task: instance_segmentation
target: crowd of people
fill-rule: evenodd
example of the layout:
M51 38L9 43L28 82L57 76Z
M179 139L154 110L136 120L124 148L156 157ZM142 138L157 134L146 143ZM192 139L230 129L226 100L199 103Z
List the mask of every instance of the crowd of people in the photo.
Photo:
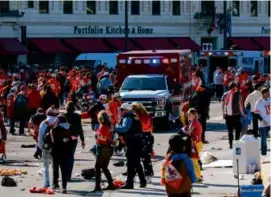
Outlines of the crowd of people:
M148 182L154 174L151 158L154 154L153 146L154 142L153 132L154 128L152 117L141 103L122 103L119 94L115 92L116 78L116 71L110 73L104 68L97 74L89 70L74 68L67 72L63 66L59 70L40 71L38 76L30 75L24 70L11 74L0 70L0 92L3 111L3 120L8 122L10 135L15 135L15 124L19 122L19 135L25 135L25 126L37 144L34 158L43 160L44 176L44 188L51 187L55 190L59 189L59 167L62 175L62 193L67 193L67 183L71 180L74 161L74 157L79 138L83 149L85 146L85 142L81 119L91 118L91 127L95 134L96 143L92 150L96 158L95 167L95 187L92 192L101 192L101 171L105 174L109 185L102 190L112 190L116 188L108 167L113 154L120 155L126 153L127 177L126 184L120 188L125 189L134 189L134 177L138 174L141 188L146 187ZM189 197L193 182L202 182L200 154L204 144L208 143L205 135L206 123L209 118L209 110L213 91L204 84L204 79L200 69L196 69L192 75L193 93L187 102L183 103L182 108L180 131L169 139L169 144L162 170L161 183L165 185L168 196ZM267 149L266 139L270 128L270 105L269 82L267 76L260 77L255 74L250 81L243 70L239 70L240 74L236 74L239 78L235 80L229 77L230 73L234 73L230 67L224 74L219 67L214 75L216 97L222 100L222 109L229 135L229 144L231 149L233 145L233 133L235 129L235 140L239 140L243 126L241 120L247 118L250 111L253 117L253 133L255 137L261 137L261 147L262 155L266 155ZM86 112L79 115L76 111L77 96L93 90L99 96L97 102ZM50 161L52 161L53 178L51 183L49 175ZM2 137L5 141L7 137L5 129L1 125ZM58 110L65 105L65 112L61 115Z

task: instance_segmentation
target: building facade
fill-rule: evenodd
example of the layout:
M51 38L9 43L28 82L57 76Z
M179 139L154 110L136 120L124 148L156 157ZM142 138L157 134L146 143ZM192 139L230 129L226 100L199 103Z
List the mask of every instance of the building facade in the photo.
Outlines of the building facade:
M0 8L0 38L16 38L20 41L26 39L45 38L123 38L125 30L124 25L125 5L125 1L0 1ZM128 1L129 36L135 38L166 38L189 37L201 47L204 43L211 43L212 49L221 49L223 46L223 21L221 26L217 23L221 18L223 11L223 1ZM227 27L231 29L231 37L270 37L270 1L227 1L227 10L234 9L230 14L231 16L231 26ZM214 18L214 9L215 11L215 22L211 32L207 32Z

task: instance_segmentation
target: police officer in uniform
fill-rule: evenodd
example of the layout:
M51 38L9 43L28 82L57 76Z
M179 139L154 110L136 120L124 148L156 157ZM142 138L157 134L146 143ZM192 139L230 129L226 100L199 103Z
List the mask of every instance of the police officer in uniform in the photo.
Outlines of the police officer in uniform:
M120 107L121 111L122 118L119 124L116 125L115 130L120 136L123 136L125 142L127 147L126 158L127 156L127 178L126 185L121 189L133 189L134 187L134 178L137 172L140 180L140 187L142 188L146 187L146 180L144 175L143 166L142 168L140 157L141 159L142 143L142 130L141 123L137 116L132 112L132 108L130 104L126 103L125 103Z

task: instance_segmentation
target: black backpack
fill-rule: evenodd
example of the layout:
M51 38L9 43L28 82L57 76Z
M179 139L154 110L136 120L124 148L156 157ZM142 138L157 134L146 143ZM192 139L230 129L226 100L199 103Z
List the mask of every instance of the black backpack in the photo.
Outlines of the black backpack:
M91 169L84 169L81 171L81 175L84 179L88 180L94 177L95 175L95 169L93 168L89 168Z
M51 130L54 126L55 125L51 125L47 122L46 121L47 127L45 133L43 137L43 149L46 150L51 150L52 144L52 140L50 132Z

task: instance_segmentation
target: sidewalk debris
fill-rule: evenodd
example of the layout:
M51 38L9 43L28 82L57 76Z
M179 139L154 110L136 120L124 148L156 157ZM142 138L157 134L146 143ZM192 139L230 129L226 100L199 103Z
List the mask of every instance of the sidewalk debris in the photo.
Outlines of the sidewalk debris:
M0 169L0 176L16 176L18 175L27 174L27 171L26 170L14 169Z
M217 158L212 155L212 154L208 152L204 152L201 157L200 159L202 162L202 164L209 164L213 162L219 160Z

